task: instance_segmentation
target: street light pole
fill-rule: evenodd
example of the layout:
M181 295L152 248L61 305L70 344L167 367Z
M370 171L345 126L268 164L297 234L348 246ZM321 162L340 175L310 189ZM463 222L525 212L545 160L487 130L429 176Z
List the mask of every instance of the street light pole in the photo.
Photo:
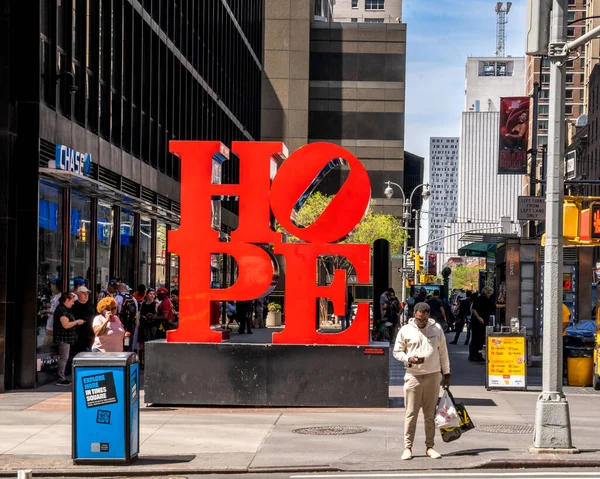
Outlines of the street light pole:
M424 189L422 194L424 199L428 198L430 194L428 183L423 183L416 186L411 193L408 202L402 187L398 184L387 180L384 194L389 200L393 195L393 190L390 185L397 186L402 195L403 201L403 213L404 229L407 234L408 232L413 213L411 212L413 196L417 190L423 187ZM406 280L408 276L405 272L406 268L408 248L408 242L406 237L403 246L402 277L402 287L401 302L405 301ZM420 212L417 211L415 232L415 251L418 252L418 238L420 223ZM415 266L415 271L414 276L416 284L418 266Z
M417 285L418 283L419 260L420 254L419 241L420 241L419 237L420 233L420 223L421 209L416 210L415 221L415 257L414 280L414 284Z
M537 400L535 422L534 443L530 451L535 453L554 452L577 452L572 445L569 408L562 386L562 330L561 326L563 250L563 227L565 108L565 64L567 55L564 49L567 38L567 0L553 0L551 18L549 59L551 63L550 71L548 153L548 168L546 184L546 235L544 271L543 326L543 390Z

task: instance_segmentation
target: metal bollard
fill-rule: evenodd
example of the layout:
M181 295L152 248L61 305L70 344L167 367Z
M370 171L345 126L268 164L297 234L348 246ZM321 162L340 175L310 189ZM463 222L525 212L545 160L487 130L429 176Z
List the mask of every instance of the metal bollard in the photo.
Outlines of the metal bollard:
M31 479L33 478L32 471L30 470L19 470L18 473L17 479Z

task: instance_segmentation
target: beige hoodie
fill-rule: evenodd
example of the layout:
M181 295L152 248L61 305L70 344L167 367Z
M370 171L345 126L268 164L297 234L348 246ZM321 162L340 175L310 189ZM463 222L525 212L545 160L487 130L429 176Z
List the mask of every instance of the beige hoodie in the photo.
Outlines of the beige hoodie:
M450 367L446 339L443 330L434 320L430 318L425 328L421 329L416 325L413 317L408 324L402 327L398 333L395 344L393 354L395 358L403 362L407 368L405 373L408 375L417 376L439 372L441 368L443 374L450 374ZM421 364L410 364L407 359L413 356L425 357L425 361Z

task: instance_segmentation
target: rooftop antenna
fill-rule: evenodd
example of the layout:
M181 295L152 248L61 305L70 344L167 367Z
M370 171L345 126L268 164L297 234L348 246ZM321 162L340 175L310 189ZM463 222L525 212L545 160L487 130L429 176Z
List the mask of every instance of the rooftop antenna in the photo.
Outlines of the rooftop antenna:
M496 53L495 51L497 57L505 57L506 32L505 27L508 21L507 16L509 12L513 2L506 2L506 7L503 7L503 2L497 2L495 9L497 16L497 40Z

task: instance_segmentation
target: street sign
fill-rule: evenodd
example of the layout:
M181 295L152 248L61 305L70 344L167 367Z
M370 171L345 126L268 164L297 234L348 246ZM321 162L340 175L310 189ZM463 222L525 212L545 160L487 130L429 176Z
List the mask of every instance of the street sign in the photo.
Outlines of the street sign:
M527 196L518 196L518 214L517 219L520 221L525 220L545 221L545 212L546 208L545 197Z

